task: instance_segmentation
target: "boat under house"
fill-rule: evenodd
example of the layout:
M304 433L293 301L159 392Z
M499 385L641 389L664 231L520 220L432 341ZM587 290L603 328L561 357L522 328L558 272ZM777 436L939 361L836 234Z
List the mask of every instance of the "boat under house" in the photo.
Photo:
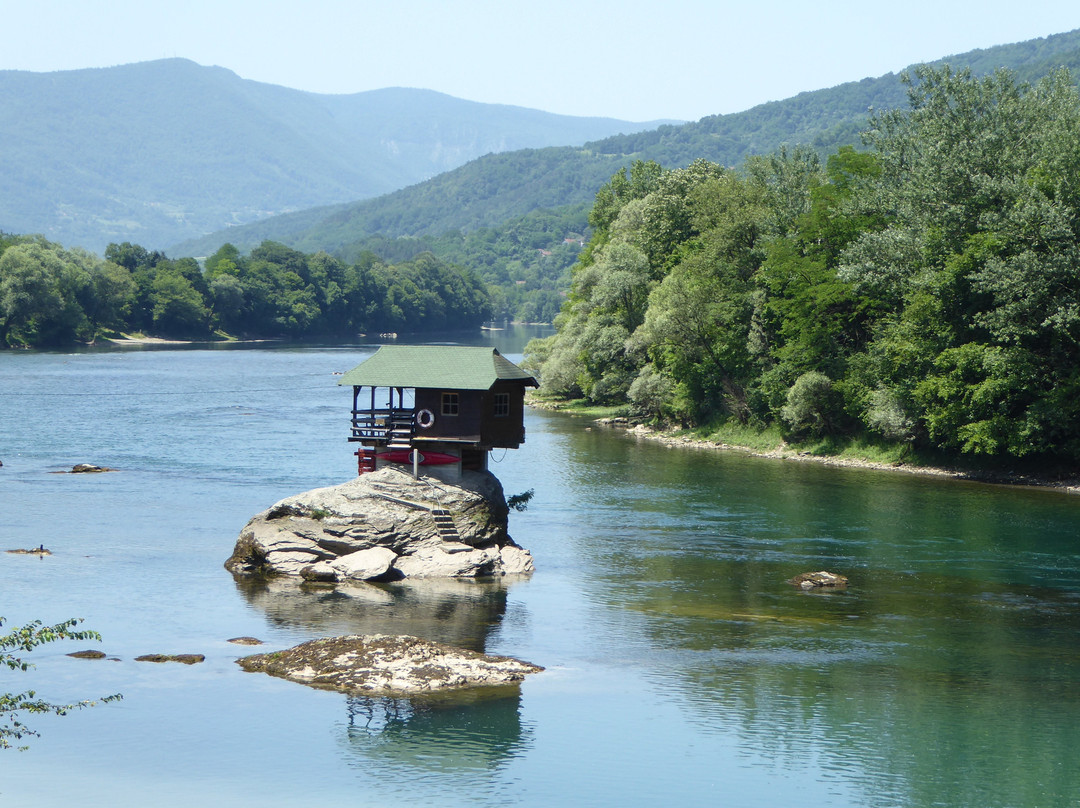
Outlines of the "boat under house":
M443 346L383 346L372 356L340 377L339 385L353 387L352 427L349 441L361 444L357 451L358 471L361 475L390 463L411 465L416 473L418 466L438 467L457 477L464 470L487 470L489 451L496 448L516 448L525 441L524 414L524 389L538 386L536 379L501 355L495 348Z

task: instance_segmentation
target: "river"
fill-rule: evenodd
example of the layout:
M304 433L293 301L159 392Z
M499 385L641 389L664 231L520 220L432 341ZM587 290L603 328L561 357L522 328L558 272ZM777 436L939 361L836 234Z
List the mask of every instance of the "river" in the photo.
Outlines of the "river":
M122 692L124 700L59 717L32 716L28 752L0 751L0 802L25 806L206 805L518 806L777 805L1023 807L1080 806L1080 498L1062 493L762 459L704 449L668 448L564 414L528 411L526 444L491 458L507 494L536 491L527 512L511 514L511 534L536 558L536 574L511 583L448 582L307 592L289 583L238 582L221 567L246 519L286 495L347 480L356 472L347 433L351 394L335 381L374 349L360 346L0 353L0 550L46 545L50 558L0 553L0 611L6 627L81 616L104 642L48 644L27 656L37 666L25 673L4 670L3 688L66 702ZM526 659L546 667L514 693L431 702L352 698L240 670L233 660L250 651L226 640L251 634L274 650L319 636L352 632L411 633ZM840 593L804 592L784 583L791 575L822 568L847 575L852 585ZM491 332L474 340L519 358L522 332ZM203 653L207 661L192 666L135 662L145 653ZM96 475L56 474L80 461L119 469ZM95 646L109 654L101 661L72 659L66 653Z

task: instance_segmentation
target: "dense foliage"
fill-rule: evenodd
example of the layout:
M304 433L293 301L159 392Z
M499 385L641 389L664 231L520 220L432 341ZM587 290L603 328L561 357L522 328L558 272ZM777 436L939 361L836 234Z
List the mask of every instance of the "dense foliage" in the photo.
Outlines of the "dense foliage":
M497 227L484 227L466 232L453 230L437 236L386 238L380 235L367 238L343 250L339 255L346 260L353 260L366 252L375 253L389 262L409 261L418 254L427 251L448 262L469 267L488 287L492 300L492 318L529 322L552 322L559 311L570 283L570 271L588 238L588 206L583 204L555 209L542 209L504 222Z
M779 424L794 439L867 435L955 452L1002 457L1038 454L1080 458L1080 102L1069 73L1059 70L1029 87L1005 70L977 79L968 72L924 67L907 76L908 108L873 115L864 136L867 153L842 147L822 165L815 151L794 149L748 159L739 172L703 160L673 171L645 161L615 175L597 196L590 220L597 232L574 270L572 289L554 337L531 344L529 354L551 393L608 403L628 401L652 416L693 425L731 419L755 425Z
M108 245L104 260L82 250L69 250L38 237L0 236L0 346L54 346L92 340L102 332L139 332L177 338L206 338L216 331L248 337L346 337L369 331L410 331L476 327L490 315L490 298L484 285L471 273L424 253L390 266L368 252L349 265L324 253L309 255L269 241L243 257L231 244L223 247L201 267L193 258L174 260L129 243Z

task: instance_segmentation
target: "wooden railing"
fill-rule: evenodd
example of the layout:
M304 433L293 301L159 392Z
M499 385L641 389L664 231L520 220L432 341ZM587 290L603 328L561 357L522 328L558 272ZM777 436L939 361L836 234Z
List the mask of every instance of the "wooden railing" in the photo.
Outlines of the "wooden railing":
M413 435L414 409L392 408L369 410L354 410L352 414L352 428L349 440L384 443L388 442L395 434L399 437L405 434Z

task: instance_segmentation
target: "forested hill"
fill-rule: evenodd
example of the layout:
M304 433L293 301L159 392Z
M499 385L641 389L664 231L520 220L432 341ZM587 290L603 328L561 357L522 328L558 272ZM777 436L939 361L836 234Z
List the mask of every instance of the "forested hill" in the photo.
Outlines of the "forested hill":
M247 227L238 227L174 245L169 254L207 256L226 242L247 250L270 238L306 250L339 250L378 234L386 238L425 236L492 226L540 208L591 203L597 187L615 171L637 159L650 159L666 167L683 167L699 157L728 166L739 164L748 154L766 154L785 144L810 144L822 157L844 144L857 144L869 111L903 106L905 95L898 74L879 76L764 104L741 113L707 117L698 122L591 141L582 148L531 150L484 156L456 170L382 197L338 206L326 211L306 211L301 215L272 218ZM1079 31L947 57L935 63L971 68L977 76L1001 67L1011 68L1020 81L1034 81L1057 66L1075 68L1080 76L1080 35Z
M702 159L677 170L640 160L601 189L589 217L595 234L573 273L573 283L554 337L529 344L527 359L550 394L634 407L642 414L687 425L767 430L808 450L833 453L854 445L880 447L892 463L922 451L987 458L1010 465L1026 457L1044 477L1053 462L1074 470L1080 457L1080 95L1070 74L1060 69L1025 87L1005 69L986 76L923 66L914 71L905 108L875 113L867 125L866 152L843 146L823 163L814 151L800 146L750 158L738 171Z
M425 182L378 198L280 217L177 245L169 254L201 256L211 254L226 241L244 251L269 239L303 250L338 253L370 234L381 234L389 238L440 235L448 231L466 231L499 224L532 211L591 201L597 190L622 164L622 159L568 147L561 147L488 155Z
M747 155L768 153L784 143L809 145L824 156L844 145L858 145L860 133L873 110L894 109L906 105L906 94L899 75L893 74L846 83L832 88L802 93L782 101L773 101L736 114L710 116L693 123L616 136L590 143L585 147L599 154L625 156L653 160L669 167L683 166L700 157L727 166L738 165ZM985 75L1003 67L1009 69L1019 82L1032 83L1059 67L1067 67L1080 78L1080 30L1028 41L967 52L928 63L932 67L968 68L976 75Z
M869 111L901 107L907 102L899 76L890 74L759 106L740 114L710 117L695 123L591 142L580 148L532 149L486 156L427 181L378 198L282 216L182 243L168 250L171 255L207 256L227 242L246 252L269 239L309 252L327 251L346 261L355 261L368 250L388 261L407 261L425 251L475 272L492 290L494 317L550 321L559 309L582 238L590 235L586 214L598 188L617 171L638 159L650 159L666 167L684 166L701 157L728 166L740 164L748 154L766 154L783 144L808 144L823 158L843 144L858 144ZM942 60L984 74L1003 64L1012 67L1020 80L1033 81L1057 65L1080 67L1080 35L1079 31L1013 45L980 50Z
M447 171L481 155L519 149L567 145L657 125L556 115L518 107L475 103L424 90L394 88L348 95L314 94L246 80L223 68L201 66L181 58L112 67L47 73L0 70L0 232L41 233L55 241L101 251L110 242L137 242L160 248L194 236L278 214L384 194Z

